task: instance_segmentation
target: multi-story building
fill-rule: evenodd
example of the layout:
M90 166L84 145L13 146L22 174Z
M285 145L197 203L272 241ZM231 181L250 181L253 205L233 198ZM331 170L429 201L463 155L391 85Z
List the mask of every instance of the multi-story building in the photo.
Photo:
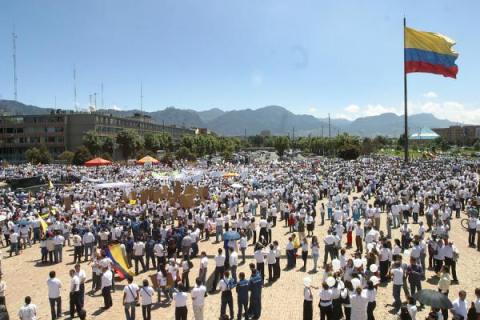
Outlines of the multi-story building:
M30 148L45 145L54 157L66 150L74 151L83 144L83 137L87 131L96 131L99 135L114 136L123 129L134 129L141 135L150 132L171 134L173 140L178 141L184 134L195 134L195 130L157 123L147 116L138 115L128 118L120 117L98 112L92 113L79 113L59 111L54 113L42 115L32 115L0 116L0 159L10 161L22 161L26 150Z
M476 125L469 125L461 126L455 125L457 126L451 126L447 128L436 128L432 130L439 135L446 141L451 144L464 145L469 145L474 143L478 139L480 139L480 126Z

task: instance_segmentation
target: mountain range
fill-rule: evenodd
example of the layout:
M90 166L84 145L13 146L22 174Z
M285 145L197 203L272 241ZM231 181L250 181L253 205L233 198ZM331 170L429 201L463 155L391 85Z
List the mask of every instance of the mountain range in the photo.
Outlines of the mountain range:
M144 113L159 123L172 124L183 127L206 128L220 135L233 136L254 135L267 130L273 135L281 135L292 134L295 130L295 136L311 136L329 135L328 119L315 117L311 115L305 115L295 114L280 106L268 106L263 108L226 111L216 108L205 111L199 111L170 107L157 111ZM330 134L334 135L340 132L344 132L365 137L372 137L378 135L397 137L403 132L403 116L392 113L386 113L375 116L358 118L352 121L344 119L330 119ZM448 120L439 119L428 113L409 115L409 132L417 132L422 128L442 128L457 124ZM0 100L0 113L6 115L45 114L51 112L52 108L43 108L9 100ZM141 111L134 109L128 110L100 109L99 112L125 117L131 116Z

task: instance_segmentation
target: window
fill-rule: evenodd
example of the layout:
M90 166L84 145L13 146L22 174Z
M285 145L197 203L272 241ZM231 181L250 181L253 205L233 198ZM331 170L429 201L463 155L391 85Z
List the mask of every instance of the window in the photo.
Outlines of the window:
M55 143L55 137L47 137L47 143Z

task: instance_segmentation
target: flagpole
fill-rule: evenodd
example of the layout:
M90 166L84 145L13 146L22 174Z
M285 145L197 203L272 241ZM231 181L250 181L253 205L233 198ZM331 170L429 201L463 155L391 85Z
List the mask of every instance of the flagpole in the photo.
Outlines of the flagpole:
M407 81L406 64L405 66L406 59L405 55L406 39L406 20L405 16L403 20L404 42L404 160L406 164L409 160L408 147L408 110L407 105L408 107L407 96Z

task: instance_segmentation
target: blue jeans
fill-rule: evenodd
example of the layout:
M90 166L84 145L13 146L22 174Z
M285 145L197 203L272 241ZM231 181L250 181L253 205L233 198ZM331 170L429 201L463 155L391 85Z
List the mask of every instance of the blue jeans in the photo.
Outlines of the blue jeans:
M14 243L11 243L10 246L10 257L14 251L17 256L19 253L19 249L18 242Z
M400 308L402 303L401 300L401 296L400 298L401 293L402 285L395 285L394 283L393 288L393 296L395 301L394 304L395 308Z
M135 318L135 314L136 302L125 303L124 308L125 312L126 320L134 320Z

